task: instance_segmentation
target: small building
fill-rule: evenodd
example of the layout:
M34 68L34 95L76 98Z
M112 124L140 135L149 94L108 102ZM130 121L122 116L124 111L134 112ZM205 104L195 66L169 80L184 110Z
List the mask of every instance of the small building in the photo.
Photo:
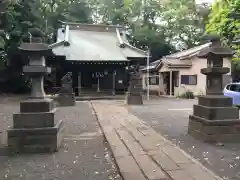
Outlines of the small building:
M120 26L96 24L86 24L63 22L62 27L58 29L57 37L57 41L50 46L54 55L48 61L51 67L54 67L55 72L51 74L51 78L54 82L52 86L61 87L61 78L68 72L72 72L73 76L73 88L77 96L87 92L106 92L114 94L117 93L124 93L128 86L128 74L125 67L135 64L141 64L141 62L145 62L147 56L147 52L134 47L127 42L126 34L124 28Z
M203 49L209 47L210 43L208 43L186 50L169 55L162 58L162 59L152 63L152 66L149 66L149 86L150 92L154 92L161 95L168 95L179 96L187 91L190 91L194 93L194 95L200 95L205 94L206 80L206 76L201 73L201 69L208 67L207 59L202 59L197 57L198 53ZM143 87L145 91L147 88L147 68L143 68ZM223 76L223 86L230 82L231 82L231 72L227 73L229 74ZM229 67L231 70L231 59L224 59L223 67Z

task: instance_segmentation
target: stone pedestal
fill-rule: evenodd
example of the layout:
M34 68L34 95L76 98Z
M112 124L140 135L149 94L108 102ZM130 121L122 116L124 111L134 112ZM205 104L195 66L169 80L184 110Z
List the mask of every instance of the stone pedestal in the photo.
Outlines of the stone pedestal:
M28 99L21 102L20 105L20 112L13 115L13 127L8 130L8 146L11 152L16 153L37 153L54 152L58 150L61 144L62 140L63 124L62 120L57 121L55 117L56 110L56 106L54 100L45 97L45 93L43 87L43 76L46 74L51 72L49 68L45 66L45 60L44 55L48 50L48 46L44 44L38 43L25 43L21 45L20 49L22 53L28 55L30 59L29 61L29 65L23 68L24 73L30 76L32 80L32 90L31 95Z
M58 100L59 106L65 107L63 106L74 106L76 105L75 94L73 93L60 93L58 97Z
M142 105L143 103L143 98L141 94L137 94L136 96L136 94L132 94L129 92L127 92L126 95L126 103L129 105Z
M141 75L140 74L138 71L136 71L131 74L130 84L128 90L128 92L126 94L126 104L131 105L141 105L143 104L142 87Z
M193 115L190 115L189 120L188 133L197 139L202 140L206 142L226 142L224 141L231 142L239 142L240 136L240 127L239 112L237 108L232 106L232 99L228 97L210 95L208 96L199 97L198 105L194 105L193 110Z
M13 114L13 128L8 130L8 145L11 151L15 153L38 153L53 152L57 151L60 147L62 139L63 125L62 120L56 121L55 116L56 111L55 104L54 100L46 98L47 99L42 99L34 100L36 99L31 99L21 102L20 107L20 113Z
M201 73L206 75L207 79L206 96L199 97L198 104L193 106L193 115L190 115L189 120L188 133L197 139L202 140L206 142L239 142L240 136L240 126L239 113L238 108L232 106L232 98L223 96L222 75L229 72L229 68L223 68L223 57L231 57L234 53L229 49L221 46L219 39L212 38L212 44L197 55L201 58L207 58L208 66L209 67L201 69Z
M67 73L62 79L62 86L60 90L60 92L57 99L59 104L59 106L74 106L76 105L75 94L73 91L72 84L72 73Z

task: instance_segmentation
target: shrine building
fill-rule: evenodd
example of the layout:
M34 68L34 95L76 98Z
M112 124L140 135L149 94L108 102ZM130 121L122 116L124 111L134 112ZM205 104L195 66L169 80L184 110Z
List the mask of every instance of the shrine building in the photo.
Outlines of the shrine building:
M62 22L62 27L58 29L56 42L50 46L54 55L53 57L49 58L48 62L55 71L50 75L54 83L52 86L59 87L61 86L61 78L68 72L72 72L73 76L73 88L76 95L82 95L87 92L99 93L102 92L110 93L114 95L117 93L124 93L128 86L128 79L127 67L134 64L145 64L147 56L147 52L144 51L130 45L126 37L126 33L123 27L113 25L91 24L86 24Z

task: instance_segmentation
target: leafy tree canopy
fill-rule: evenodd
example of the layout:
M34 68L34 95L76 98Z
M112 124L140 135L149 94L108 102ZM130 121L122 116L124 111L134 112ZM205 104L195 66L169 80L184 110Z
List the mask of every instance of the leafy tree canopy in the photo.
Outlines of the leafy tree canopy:
M218 0L217 2L216 0L212 6L211 12L209 16L209 21L206 27L207 32L210 33L215 33L221 36L224 43L235 49L237 53L238 59L239 61L240 50L240 46L233 43L234 40L240 39L240 20L239 16L240 12L240 0Z

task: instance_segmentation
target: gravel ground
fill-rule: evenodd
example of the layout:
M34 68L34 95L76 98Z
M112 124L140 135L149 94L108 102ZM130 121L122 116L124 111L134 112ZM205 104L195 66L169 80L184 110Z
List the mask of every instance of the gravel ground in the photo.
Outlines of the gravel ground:
M97 122L87 102L78 102L75 107L69 107L59 108L56 117L59 119L63 119L65 123L65 135L63 145L59 152L52 154L46 154L24 155L13 157L8 157L0 156L1 165L0 166L0 179L9 180L65 180L105 180L112 179L121 180L121 179L113 160L107 144L100 130ZM19 109L19 101L0 100L0 121L3 125L0 130L1 132L11 125L13 112L17 112Z
M194 100L186 100L174 99L160 98L162 99L155 100L145 101L143 106L128 106L129 111L152 126L155 130L163 135L168 139L198 160L207 167L226 180L240 180L240 142L235 144L225 143L210 144L202 142L193 138L187 134L188 122L188 118L189 114L192 114L192 105L198 101Z

